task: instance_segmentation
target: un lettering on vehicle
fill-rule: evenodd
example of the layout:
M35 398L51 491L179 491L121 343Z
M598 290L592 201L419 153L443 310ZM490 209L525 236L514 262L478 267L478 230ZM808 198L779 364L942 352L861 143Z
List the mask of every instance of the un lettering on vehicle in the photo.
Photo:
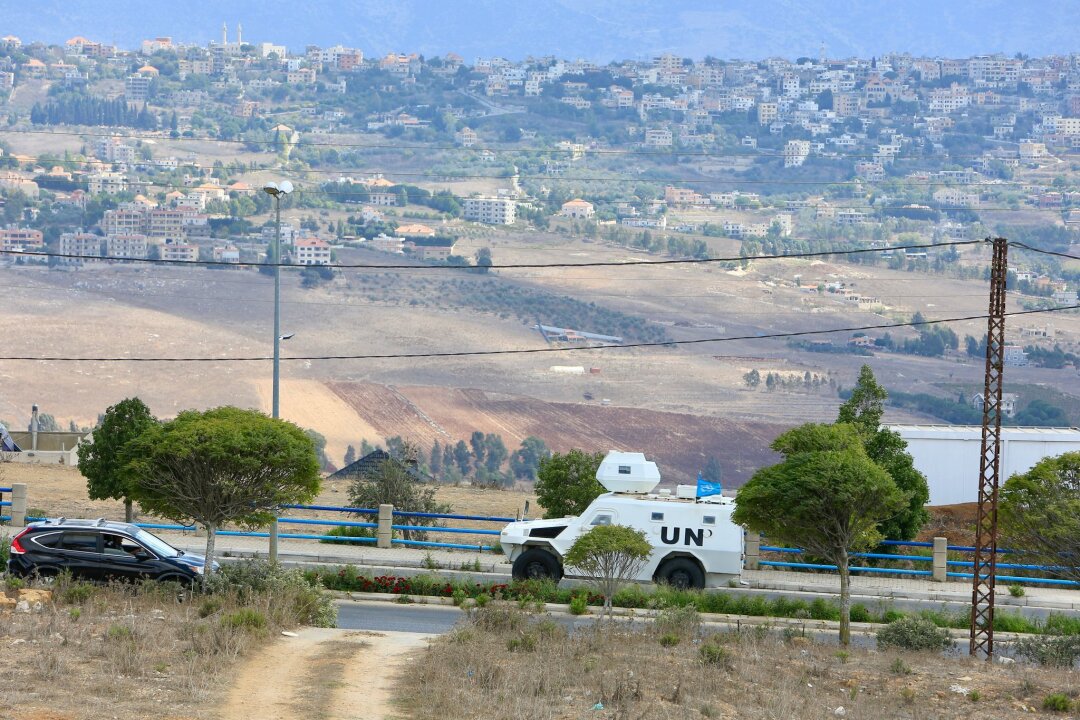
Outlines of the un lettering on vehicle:
M712 536L712 531L705 528L682 528L675 526L672 527L664 526L660 528L660 539L663 544L670 545L676 545L680 544L680 539L682 545L702 547L705 539Z

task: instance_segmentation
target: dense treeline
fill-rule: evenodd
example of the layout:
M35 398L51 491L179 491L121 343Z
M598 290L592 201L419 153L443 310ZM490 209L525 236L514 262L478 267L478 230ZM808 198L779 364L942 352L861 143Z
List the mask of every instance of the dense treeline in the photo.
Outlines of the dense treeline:
M31 110L31 120L32 124L56 125L60 124L89 125L125 126L141 129L157 129L157 117L144 106L140 109L129 104L122 99L107 100L90 96L72 95L49 102L43 106L37 102Z

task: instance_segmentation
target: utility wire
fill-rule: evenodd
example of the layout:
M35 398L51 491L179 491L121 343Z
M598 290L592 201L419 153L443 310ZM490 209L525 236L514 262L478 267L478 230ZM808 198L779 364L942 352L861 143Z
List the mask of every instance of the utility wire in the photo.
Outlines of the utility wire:
M1080 256L1076 255L1037 248L1018 241L1011 241L1010 245L1026 250L1042 254L1060 257L1071 260L1080 260Z
M110 256L89 256L66 253L53 253L38 251L0 250L0 254L6 254L22 257L38 257L64 259L74 259L94 262L105 261L196 266L219 266L280 267L293 268L322 267L334 269L425 270L462 270L475 271L479 269L520 269L614 267L703 264L757 260L792 259L871 253L889 250L921 250L979 244L986 240L968 240L914 245L901 245L882 248L862 248L843 250L794 253L778 255L735 256L714 258L688 258L664 260L651 260L605 261L574 263L529 263L482 266L462 265L413 265L337 263L317 266L309 266L278 262L272 263L214 261L210 260L171 260L144 258L129 258Z
M909 322L818 330L812 330L699 339L600 345L561 348L549 347L519 349L414 353L340 355L328 355L281 357L281 361L353 360L412 359L510 355L515 355L631 348L664 347L749 340L756 340L812 336L836 333L926 326L946 323L988 319L988 314L976 315ZM272 356L192 357L81 357L59 356L0 356L0 361L98 362L195 362L206 363L272 361ZM1080 305L1011 312L1005 316L1018 316L1080 309Z

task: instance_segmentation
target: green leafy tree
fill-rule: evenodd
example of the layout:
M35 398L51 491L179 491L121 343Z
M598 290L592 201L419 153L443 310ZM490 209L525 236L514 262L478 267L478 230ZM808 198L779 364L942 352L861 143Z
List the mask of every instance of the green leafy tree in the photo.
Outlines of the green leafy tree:
M485 460L487 447L486 442L486 437L484 433L479 431L474 431L471 435L470 440L470 444L472 451L475 466L478 468L484 464Z
M702 478L710 482L718 483L722 482L723 472L718 460L715 456L710 455L707 460L704 468L702 471Z
M467 476L470 470L471 466L472 455L464 441L459 440L453 449L454 459L462 476Z
M87 481L89 499L100 500L110 499L123 501L125 508L125 521L133 522L132 500L122 474L125 462L124 451L127 444L139 436L149 427L158 423L145 404L137 397L126 399L107 409L93 433L93 443L79 445L78 451L78 468Z
M564 557L565 565L572 568L604 596L603 613L610 616L612 599L622 586L635 578L648 562L652 548L644 533L626 526L596 526L578 538Z
M1003 533L1003 545L1022 550L1028 561L1057 568L1053 574L1062 578L1080 581L1080 452L1071 452L1055 457L1045 458L1025 473L1017 474L1008 479L1001 490L1000 515Z
M356 451L353 445L349 444L347 447L343 461L345 467L351 464L356 461Z
M498 473L509 455L501 436L490 433L485 436L484 442L485 450L485 456L484 465L489 472Z
M871 548L882 538L877 525L905 506L907 498L888 474L868 457L857 429L849 424L824 425L811 423L793 429L779 436L770 446L785 457L779 464L758 470L738 492L733 520L752 531L766 534L771 541L797 546L836 565L839 573L841 610L840 643L846 647L850 642L850 602L849 553Z
M908 445L897 432L881 426L887 392L877 381L870 367L864 364L851 396L839 409L838 422L851 424L858 429L868 456L891 476L897 486L908 498L907 505L892 516L883 519L878 528L885 540L909 540L915 537L930 517L925 505L929 500L929 488L925 476L914 467L913 459L906 449Z
M442 473L443 459L444 456L442 448L438 440L436 440L432 448L429 458L429 466L432 474L437 478Z
M247 527L261 527L270 523L280 505L309 502L318 493L320 482L318 459L311 438L297 425L253 411L227 406L204 411L183 411L172 421L151 425L124 447L124 476L131 496L150 512L185 524L194 522L203 526L207 535L204 580L212 574L216 533L227 522Z
M743 375L743 379L748 388L754 389L760 385L761 379L759 371L757 369L753 369Z
M563 454L555 453L550 457L541 460L537 471L537 480L535 485L538 501L545 509L545 518L555 518L582 513L594 499L606 490L596 479L596 473L604 457L604 453L588 453L575 449Z
M409 512L448 513L452 510L451 506L436 501L436 487L422 484L409 470L417 465L419 454L415 445L404 440L401 459L392 458L381 461L372 472L358 477L350 483L349 500L353 507L376 508L381 504L392 504L395 509ZM410 525L437 525L439 520L432 518L410 518ZM423 531L403 531L404 539L415 539Z
M535 481L537 476L537 470L542 459L550 457L551 453L542 439L534 436L528 436L522 441L521 445L510 458L510 469L516 479L531 481Z

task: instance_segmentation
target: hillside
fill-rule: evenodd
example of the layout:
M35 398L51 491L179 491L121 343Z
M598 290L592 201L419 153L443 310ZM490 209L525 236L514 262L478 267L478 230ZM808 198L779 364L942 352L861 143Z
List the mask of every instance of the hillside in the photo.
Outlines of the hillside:
M397 387L368 384L334 382L328 386L384 437L401 435L429 449L435 441L443 443L468 437L475 430L502 435L508 447L515 447L529 434L543 438L555 452L577 448L594 451L617 449L640 451L658 462L667 481L691 482L711 454L721 462L727 486L740 486L756 468L775 462L778 456L767 448L772 439L789 426L777 423L739 421L726 418L592 404L547 402L533 398L461 388Z

